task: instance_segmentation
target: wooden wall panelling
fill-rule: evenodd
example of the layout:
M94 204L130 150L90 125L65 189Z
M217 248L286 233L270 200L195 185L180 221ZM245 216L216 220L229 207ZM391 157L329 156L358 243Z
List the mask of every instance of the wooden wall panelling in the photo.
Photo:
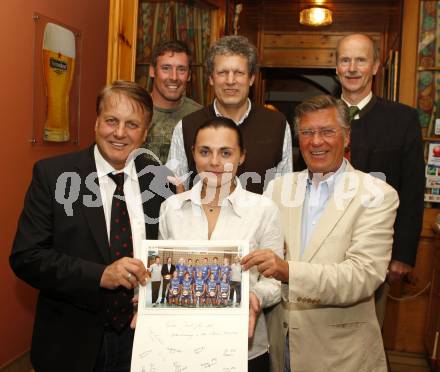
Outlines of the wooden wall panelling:
M401 26L402 20L403 4L399 4L395 11L395 15L388 15L388 20L385 32L384 31L382 54L381 58L382 64L382 68L379 68L378 72L375 78L374 93L380 96L385 97L386 95L384 78L385 80L385 70L383 67L386 61L390 51L400 51L401 39ZM398 97L398 93L399 85L397 80L395 86L396 97ZM400 54L399 52L398 61L399 66L400 64Z
M108 45L107 84L119 79L134 81L135 71L136 49L137 18L138 12L138 0L110 0L109 30Z
M229 2L226 0L198 0L199 3L211 6L212 9L211 14L211 37L210 42L211 44L219 38L225 34L226 20L227 7Z
M389 22L399 20L396 16L401 3L401 0L371 0L367 1L341 0L327 0L324 5L333 11L333 24L331 25L317 28L305 26L299 24L299 12L304 8L317 2L311 0L307 1L289 0L241 0L243 7L243 11L240 17L240 33L245 35L254 34L258 31L257 25L261 25L262 30L273 30L290 32L295 31L313 31L320 32L324 31L347 32L386 32ZM252 38L256 42L256 35Z
M338 40L350 33L344 32L323 32L319 33L309 31L282 33L274 31L262 31L258 39L260 43L259 48L260 53L261 65L265 67L297 67L301 68L320 67L334 68L336 63L335 58L335 50ZM380 33L368 33L368 35L378 42L381 49L383 49L382 37Z
M266 82L260 69L258 69L256 74L254 83L250 94L252 101L260 105L264 105L265 96L264 98ZM260 40L261 36L261 32L257 32L257 40L255 44L257 48L258 54L258 59L259 67L261 66L262 44Z
M211 10L211 35L210 44L212 44L221 37L225 34L226 21L227 3L225 0L213 0L212 2L208 1L212 5L216 5L218 8ZM207 91L207 98L206 102L209 103L214 100L214 92L212 87L208 84Z
M401 36L401 31L403 11L403 4L401 3L396 7L394 15L388 14L388 21L386 30L385 35L385 50L393 49L396 50L400 50Z
M306 33L301 33L285 34L264 32L262 38L263 45L261 58L262 60L262 65L269 67L324 67L335 66L334 47L342 35Z
M415 107L416 101L416 67L417 57L418 37L419 15L419 6L420 2L415 0L405 0L403 7L402 30L401 55L401 60L399 84L399 102Z
M439 311L440 307L440 232L437 227L436 231L435 242L434 264L431 287L428 311L427 316L425 335L425 345L428 355L432 362L433 369L437 367L436 371L440 371L440 347L439 343L440 319L440 315Z
M392 284L390 295L397 298L410 297L422 292L419 296L405 300L399 301L389 298L387 304L386 314L383 331L384 344L386 349L417 353L425 353L424 338L426 318L429 302L429 297L430 289L427 287L431 280L433 268L434 240L434 234L431 227L438 213L438 209L425 209L424 215L423 228L418 248L416 266L410 276L408 281L405 281L401 284Z
M258 69L255 78L254 83L250 92L250 97L252 101L260 105L264 105L265 97L264 95L265 93L266 82L262 74Z
M263 16L261 13L263 10L261 4L257 1L252 2L247 1L243 2L243 9L240 15L239 22L239 29L238 33L248 38L251 43L258 46L258 36L260 32L263 28Z
M312 50L308 51L303 49L268 49L270 50L265 50L263 62L265 67L329 67L334 66L334 50Z

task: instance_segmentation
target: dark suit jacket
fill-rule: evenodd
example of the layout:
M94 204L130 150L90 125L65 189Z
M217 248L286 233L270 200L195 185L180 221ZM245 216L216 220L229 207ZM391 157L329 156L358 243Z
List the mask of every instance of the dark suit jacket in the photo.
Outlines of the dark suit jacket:
M168 275L172 275L174 273L175 269L175 265L171 264L170 270L168 270L168 265L163 263L161 271L162 276Z
M351 163L355 168L365 172L381 172L385 174L387 183L394 187L398 193L400 202L394 227L394 241L392 255L392 259L404 262L414 267L419 237L422 225L424 204L425 172L422 140L418 115L416 110L405 105L386 101L380 98L374 97L371 102L363 109L358 120L353 120L351 126Z
M104 329L104 290L100 288L100 279L105 268L111 261L104 213L101 205L98 179L92 175L96 170L92 147L86 150L40 161L35 164L32 181L26 196L10 258L10 263L16 275L40 291L37 304L31 350L31 360L36 370L46 372L85 372L92 371L98 354ZM138 157L136 162L141 192L145 192L143 205L144 213L151 218L157 218L164 197L149 191L161 182L168 187L166 177L169 173L166 168L147 164L145 158ZM157 239L158 223L145 223L146 234L149 239ZM63 175L71 179L65 191L62 180ZM65 208L65 199L73 198L70 210ZM99 205L94 207L87 206L89 202ZM147 170L143 176L138 173L143 169ZM167 194L173 193L167 188Z

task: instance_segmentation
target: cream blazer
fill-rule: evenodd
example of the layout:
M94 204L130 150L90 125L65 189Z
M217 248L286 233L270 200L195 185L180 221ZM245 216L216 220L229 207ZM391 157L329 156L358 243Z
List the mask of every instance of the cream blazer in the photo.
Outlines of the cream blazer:
M302 257L300 256L302 208L306 185L307 171L285 175L271 182L266 193L273 199L280 209L285 238L287 259L289 263L289 283L282 285L282 302L268 316L272 371L282 371L285 336L289 330L290 363L292 372L364 372L387 371L386 362L380 329L375 313L374 292L384 280L391 255L393 236L393 226L399 202L397 192L386 183L354 169L351 165L347 164L345 171L335 186L335 190L315 229Z

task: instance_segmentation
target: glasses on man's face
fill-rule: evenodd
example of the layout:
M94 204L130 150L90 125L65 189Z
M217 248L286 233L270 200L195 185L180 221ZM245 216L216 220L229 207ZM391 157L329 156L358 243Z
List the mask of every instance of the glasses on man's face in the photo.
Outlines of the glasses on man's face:
M319 137L324 138L330 138L335 136L338 130L339 129L331 128L321 128L316 130L308 129L299 130L298 132L301 137L306 138L313 138L316 133Z

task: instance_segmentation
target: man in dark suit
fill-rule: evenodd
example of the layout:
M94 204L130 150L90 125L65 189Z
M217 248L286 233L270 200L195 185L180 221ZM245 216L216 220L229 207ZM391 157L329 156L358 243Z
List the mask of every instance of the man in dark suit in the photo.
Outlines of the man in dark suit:
M176 269L175 267L176 266L171 263L172 261L171 257L167 257L167 263L163 265L161 270L161 274L163 278L162 291L162 297L160 302L163 303L166 299L168 294L168 290L167 289L173 274Z
M129 324L133 315L132 290L139 284L144 284L147 273L142 261L133 258L133 238L156 239L158 231L157 221L160 205L169 190L166 182L167 172L165 168L147 163L146 157L133 155L145 140L152 113L152 101L148 93L135 83L118 81L104 88L97 100L97 118L95 126L95 144L85 150L38 161L34 167L32 181L26 196L9 262L17 276L39 290L31 349L31 359L36 372L86 372L129 371L133 334ZM119 174L120 184L113 180Z
M384 174L387 182L398 191L400 202L394 227L394 241L388 277L389 282L399 281L410 272L415 263L420 232L422 227L424 190L424 161L421 134L417 111L403 104L387 101L373 95L371 91L373 77L378 70L380 64L378 47L368 36L360 34L352 34L341 39L336 49L336 71L342 86L342 98L347 104L353 116L351 124L350 149L350 161L355 168L365 172L380 172ZM379 320L382 325L385 303L382 301L381 309L377 307ZM382 298L386 299L386 293Z

